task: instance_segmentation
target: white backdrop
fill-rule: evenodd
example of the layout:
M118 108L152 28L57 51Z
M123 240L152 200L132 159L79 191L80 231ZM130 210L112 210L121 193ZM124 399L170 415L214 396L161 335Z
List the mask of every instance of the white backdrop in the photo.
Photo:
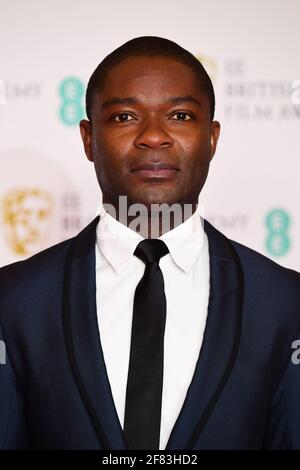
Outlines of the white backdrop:
M216 118L222 126L218 149L211 165L209 176L200 198L207 219L228 236L261 252L283 265L300 270L300 200L298 191L300 118L300 0L233 0L208 2L200 0L186 0L182 2L133 0L108 2L92 0L81 2L67 0L37 1L0 0L0 266L23 258L75 234L94 217L101 196L92 165L85 157L80 137L78 122L84 114L84 92L89 76L101 60L114 49L133 37L148 35L162 36L177 42L202 60L213 80L216 94Z

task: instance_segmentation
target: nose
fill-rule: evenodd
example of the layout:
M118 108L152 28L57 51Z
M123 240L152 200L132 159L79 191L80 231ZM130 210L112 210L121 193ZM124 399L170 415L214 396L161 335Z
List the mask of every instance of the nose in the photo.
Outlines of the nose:
M173 139L163 127L162 123L155 120L149 120L144 126L142 130L139 133L135 140L134 144L139 148L149 148L153 149L171 147L173 144Z

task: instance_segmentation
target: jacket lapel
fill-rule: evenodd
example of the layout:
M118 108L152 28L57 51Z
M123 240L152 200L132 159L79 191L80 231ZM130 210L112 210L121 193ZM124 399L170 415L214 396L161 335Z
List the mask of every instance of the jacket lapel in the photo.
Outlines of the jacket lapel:
M96 227L100 217L97 217L74 239L67 259L65 271L64 296L64 331L69 360L75 381L99 440L100 448L107 450L126 449L122 431L114 403L108 378L99 336L96 303L95 245L96 239Z
M183 449L193 449L201 437L201 433L207 422L225 386L233 367L238 350L242 323L243 285L243 275L238 256L229 240L205 220L204 227L209 243L210 269L210 291L207 321L202 345L192 381L189 387L183 406L171 433L166 448L170 450Z
M207 319L203 342L193 377L187 393L185 401L168 440L166 450L186 449L193 449L200 437L201 433L213 410L232 370L238 350L241 331L243 295L243 275L238 256L229 240L205 220L204 227L208 237L210 261L210 294ZM96 217L73 241L66 263L64 291L64 327L66 343L70 365L78 388L99 440L100 448L110 450L126 450L126 446L112 395L99 336L96 303L95 249L96 227L100 217Z

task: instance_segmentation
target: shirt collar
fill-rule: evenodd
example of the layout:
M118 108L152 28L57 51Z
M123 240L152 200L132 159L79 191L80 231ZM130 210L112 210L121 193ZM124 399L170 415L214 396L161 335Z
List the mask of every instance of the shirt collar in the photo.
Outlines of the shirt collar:
M104 208L100 203L99 213L100 219L97 225L96 234L97 246L106 260L117 274L121 272L130 261L138 243L145 239L141 235L115 219ZM165 233L159 238L165 242L169 250L171 256L176 265L187 273L190 272L200 253L203 247L204 241L204 236L203 219L201 218L198 206L195 212L184 222L173 229Z

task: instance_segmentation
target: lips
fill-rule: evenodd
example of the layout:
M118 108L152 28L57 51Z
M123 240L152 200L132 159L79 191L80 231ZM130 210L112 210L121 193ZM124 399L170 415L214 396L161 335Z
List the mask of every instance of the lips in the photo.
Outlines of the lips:
M154 163L155 162L151 163L146 163L138 165L135 167L134 167L132 171L136 171L149 170L153 171L168 170L176 170L177 172L177 168L173 165L164 162L160 162Z
M163 162L159 162L155 163L146 163L138 165L131 170L137 176L145 178L157 179L162 178L167 179L165 178L170 178L174 177L177 173L178 169L173 165Z

